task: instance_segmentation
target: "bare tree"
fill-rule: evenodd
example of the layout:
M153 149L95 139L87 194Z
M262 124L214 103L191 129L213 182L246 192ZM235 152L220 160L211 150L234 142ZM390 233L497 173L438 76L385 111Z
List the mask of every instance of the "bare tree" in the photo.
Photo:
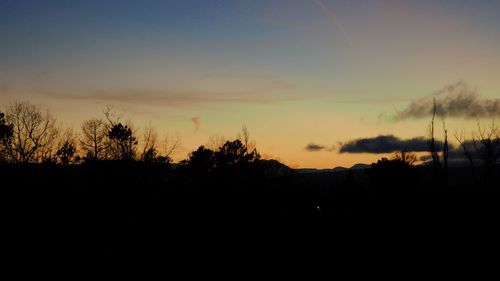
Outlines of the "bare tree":
M181 143L180 139L178 135L172 136L171 136L167 134L163 139L162 146L162 155L163 155L168 158L171 159L173 154L180 148L181 144Z
M432 112L432 118L428 130L428 138L427 136L429 151L432 158L435 176L436 183L441 184L444 178L444 184L447 184L448 166L449 149L448 136L448 130L445 123L444 116L442 116L443 136L444 140L442 149L438 147L437 142L435 138L435 119L437 111L437 104L434 98ZM443 161L441 164L441 157Z
M55 126L53 130L49 130L46 137L47 141L44 145L40 146L40 148L37 154L37 158L42 162L47 163L51 163L55 161L56 159L58 147L57 144L58 144L57 140L59 136L59 134L60 128L56 127Z
M9 143L7 150L9 158L14 162L21 162L26 163L31 162L35 163L47 161L51 161L56 153L56 141L59 131L56 125L56 118L49 112L43 113L39 107L34 105L29 102L14 102L7 107L6 116L6 121L13 125L13 134L12 139Z
M448 169L448 158L449 154L448 135L448 131L443 117L442 121L444 137L443 150L442 156L443 158L443 165L444 163L443 169L443 173L445 182L447 181Z
M463 153L465 157L468 161L471 168L474 168L474 159L472 149L473 149L472 144L471 142L466 139L463 129L460 133L456 132L454 136L457 141L462 149Z
M104 121L101 119L92 118L83 122L81 130L82 134L80 141L80 146L87 157L98 160L102 160L107 158L107 149L108 144L107 137L107 133L108 129Z
M400 161L401 162L409 166L414 166L415 162L417 161L417 157L415 153L407 152L403 150L402 151L394 154L392 158L394 160Z
M498 129L493 119L490 126L485 128L480 125L478 121L477 125L478 129L477 135L473 134L472 138L472 142L478 157L481 161L485 169L488 176L493 170L500 156L500 141Z
M431 154L432 159L434 168L436 169L440 169L441 167L440 159L439 154L439 149L436 144L436 142L434 130L434 124L436 113L436 103L434 99L433 108L433 112L431 121L429 125L428 132L428 141L429 151Z
M250 137L250 133L245 125L242 126L242 131L238 134L237 138L246 148L247 149L247 153L249 153L255 149L256 148L256 144L255 140L251 140Z
M223 136L219 134L215 134L211 136L210 136L207 143L204 147L216 152L217 151L223 146L226 141L226 138Z
M167 134L165 136L161 142L158 141L158 135L156 130L150 124L144 129L141 144L141 152L139 158L141 161L150 162L171 162L172 160L171 155L179 148L180 144L180 140L178 136L172 137Z
M250 141L250 134L246 126L247 125L243 125L242 127L242 131L238 134L237 140L238 138L242 144L246 147L247 147Z
M112 107L108 106L103 112L107 121L105 124L107 131L106 138L107 136L108 144L106 147L107 153L110 158L116 160L136 160L138 154L137 152L138 140L136 136L137 132L134 128L133 124L130 121L125 124L121 121L122 115L115 112Z
M111 106L107 106L103 111L103 113L106 119L107 123L105 123L107 126L108 131L113 126L119 123L122 117L122 114L117 113Z
M158 151L156 146L157 140L157 133L155 129L149 124L145 129L143 134L142 143L142 151L139 157L140 161L153 161L157 156L158 158Z

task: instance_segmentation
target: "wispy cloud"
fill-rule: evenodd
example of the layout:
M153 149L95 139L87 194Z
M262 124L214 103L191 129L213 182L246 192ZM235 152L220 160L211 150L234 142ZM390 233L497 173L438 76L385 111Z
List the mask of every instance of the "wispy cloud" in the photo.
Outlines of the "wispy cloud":
M163 106L178 107L205 104L230 103L259 104L267 104L276 103L287 99L280 97L269 97L255 96L248 93L218 93L172 90L129 89L95 90L84 93L75 93L69 94L62 91L57 91L42 89L36 91L42 95L58 99L95 102L119 103L123 104L140 105Z
M449 85L439 90L432 95L424 98L413 101L403 110L398 112L394 119L399 120L414 118L418 119L423 118L427 118L432 115L434 100L436 104L436 115L442 117L466 118L467 119L500 117L500 99L486 99L480 98L477 89L471 87L462 81Z
M194 133L197 133L199 130L201 126L201 121L200 117L194 117L192 118L191 119L191 120L195 127L194 129Z
M423 137L418 137L405 140L392 135L380 135L380 136L369 138L363 138L352 140L341 145L339 152L342 153L373 153L371 154L390 153L399 151L416 152L421 152L428 151L428 145L427 140ZM436 145L442 145L439 141Z
M326 5L325 4L322 0L312 0L328 17L336 26L341 33L349 44L352 45L351 42L350 38L347 32L342 23L339 19L336 13Z

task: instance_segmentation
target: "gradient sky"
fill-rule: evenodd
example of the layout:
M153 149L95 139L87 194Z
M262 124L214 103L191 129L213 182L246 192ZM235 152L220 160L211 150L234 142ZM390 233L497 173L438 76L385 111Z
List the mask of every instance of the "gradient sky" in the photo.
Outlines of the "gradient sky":
M307 152L304 147L310 142L330 147L357 138L389 134L407 138L425 135L429 119L394 122L390 117L414 100L427 96L446 85L461 80L477 88L482 98L496 99L500 94L500 1L482 1L434 0L430 1L368 0L351 1L329 0L236 0L92 1L46 1L0 0L0 104L2 108L13 100L27 100L51 109L66 126L79 127L84 119L99 116L107 104L121 111L139 127L152 123L160 132L179 135L183 145L176 158L181 159L216 133L232 139L245 123L263 156L276 158L293 167L319 167L350 166L356 163L374 161L384 155L356 154L340 154L336 151ZM451 118L448 122L451 131L470 128L475 121ZM200 120L198 130L192 119Z

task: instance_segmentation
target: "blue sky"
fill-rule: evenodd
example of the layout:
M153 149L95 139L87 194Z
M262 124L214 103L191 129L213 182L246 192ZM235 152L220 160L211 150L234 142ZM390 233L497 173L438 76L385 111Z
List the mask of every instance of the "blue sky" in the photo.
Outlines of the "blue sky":
M409 137L425 134L426 124L423 119L404 124L380 123L377 118L382 115L392 114L395 108L403 108L411 101L431 94L445 85L462 80L478 88L482 97L493 99L499 97L500 51L500 1L400 1L396 0L364 1L308 0L118 1L40 1L0 0L0 104L6 104L14 99L29 100L55 110L69 125L78 127L81 120L98 114L107 103L123 110L141 125L151 121L164 130L176 132L183 138L186 153L214 134L234 135L242 124L250 124L265 152L295 165L320 167L355 162L361 159L325 152L312 155L302 149L308 142L334 143L377 133L397 133ZM201 130L194 135L190 119L200 116ZM451 120L457 128L470 126L465 120ZM280 131L267 127L266 123L288 129ZM325 125L338 123L337 128ZM350 130L342 128L348 122ZM280 139L287 143L279 145Z

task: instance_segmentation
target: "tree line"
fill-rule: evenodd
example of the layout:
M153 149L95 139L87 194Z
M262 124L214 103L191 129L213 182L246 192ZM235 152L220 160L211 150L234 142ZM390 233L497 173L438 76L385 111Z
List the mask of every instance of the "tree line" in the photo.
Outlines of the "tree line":
M0 162L7 163L52 163L65 165L80 163L84 161L116 160L125 161L139 161L171 164L172 160L171 156L180 146L180 138L167 136L160 140L157 131L150 124L140 132L131 122L123 122L121 116L117 114L109 107L104 110L102 118L93 118L83 121L81 128L78 132L73 129L63 129L58 125L56 117L49 111L44 112L40 107L26 101L12 103L7 106L5 112L0 112ZM255 147L255 142L250 139L249 131L243 126L242 131L235 140L227 141L219 136L213 137L206 146L201 146L190 154L188 158L180 163L193 163L195 167L210 170L217 162L219 166L226 164L237 165L244 162L251 162L261 158Z
M172 163L172 155L180 146L179 138L166 136L161 140L151 124L139 132L131 122L123 122L121 117L108 107L103 112L102 118L92 118L84 121L78 131L71 129L62 129L58 124L56 117L49 111L45 111L30 102L12 102L5 108L5 112L0 112L0 163L57 163L65 165L95 160L111 160L138 161L162 163ZM466 159L472 169L480 164L488 174L493 173L500 156L500 143L499 130L493 121L488 128L480 126L478 121L478 129L467 136L462 132L454 135L461 151L461 159ZM191 162L198 166L202 158L208 170L215 159L228 162L251 161L261 158L255 147L255 142L250 139L248 130L244 127L235 141L226 141L223 137L213 136L207 145L200 147L189 155L182 163ZM437 105L434 101L431 120L428 129L427 138L430 157L429 162L433 168L436 181L446 181L451 146L448 140L448 131L444 118L442 119L443 141L437 141L435 129L436 109ZM414 153L402 151L395 154L391 159L383 158L377 163L381 165L389 161L405 166L414 166L417 160ZM225 153L223 158L221 152Z

